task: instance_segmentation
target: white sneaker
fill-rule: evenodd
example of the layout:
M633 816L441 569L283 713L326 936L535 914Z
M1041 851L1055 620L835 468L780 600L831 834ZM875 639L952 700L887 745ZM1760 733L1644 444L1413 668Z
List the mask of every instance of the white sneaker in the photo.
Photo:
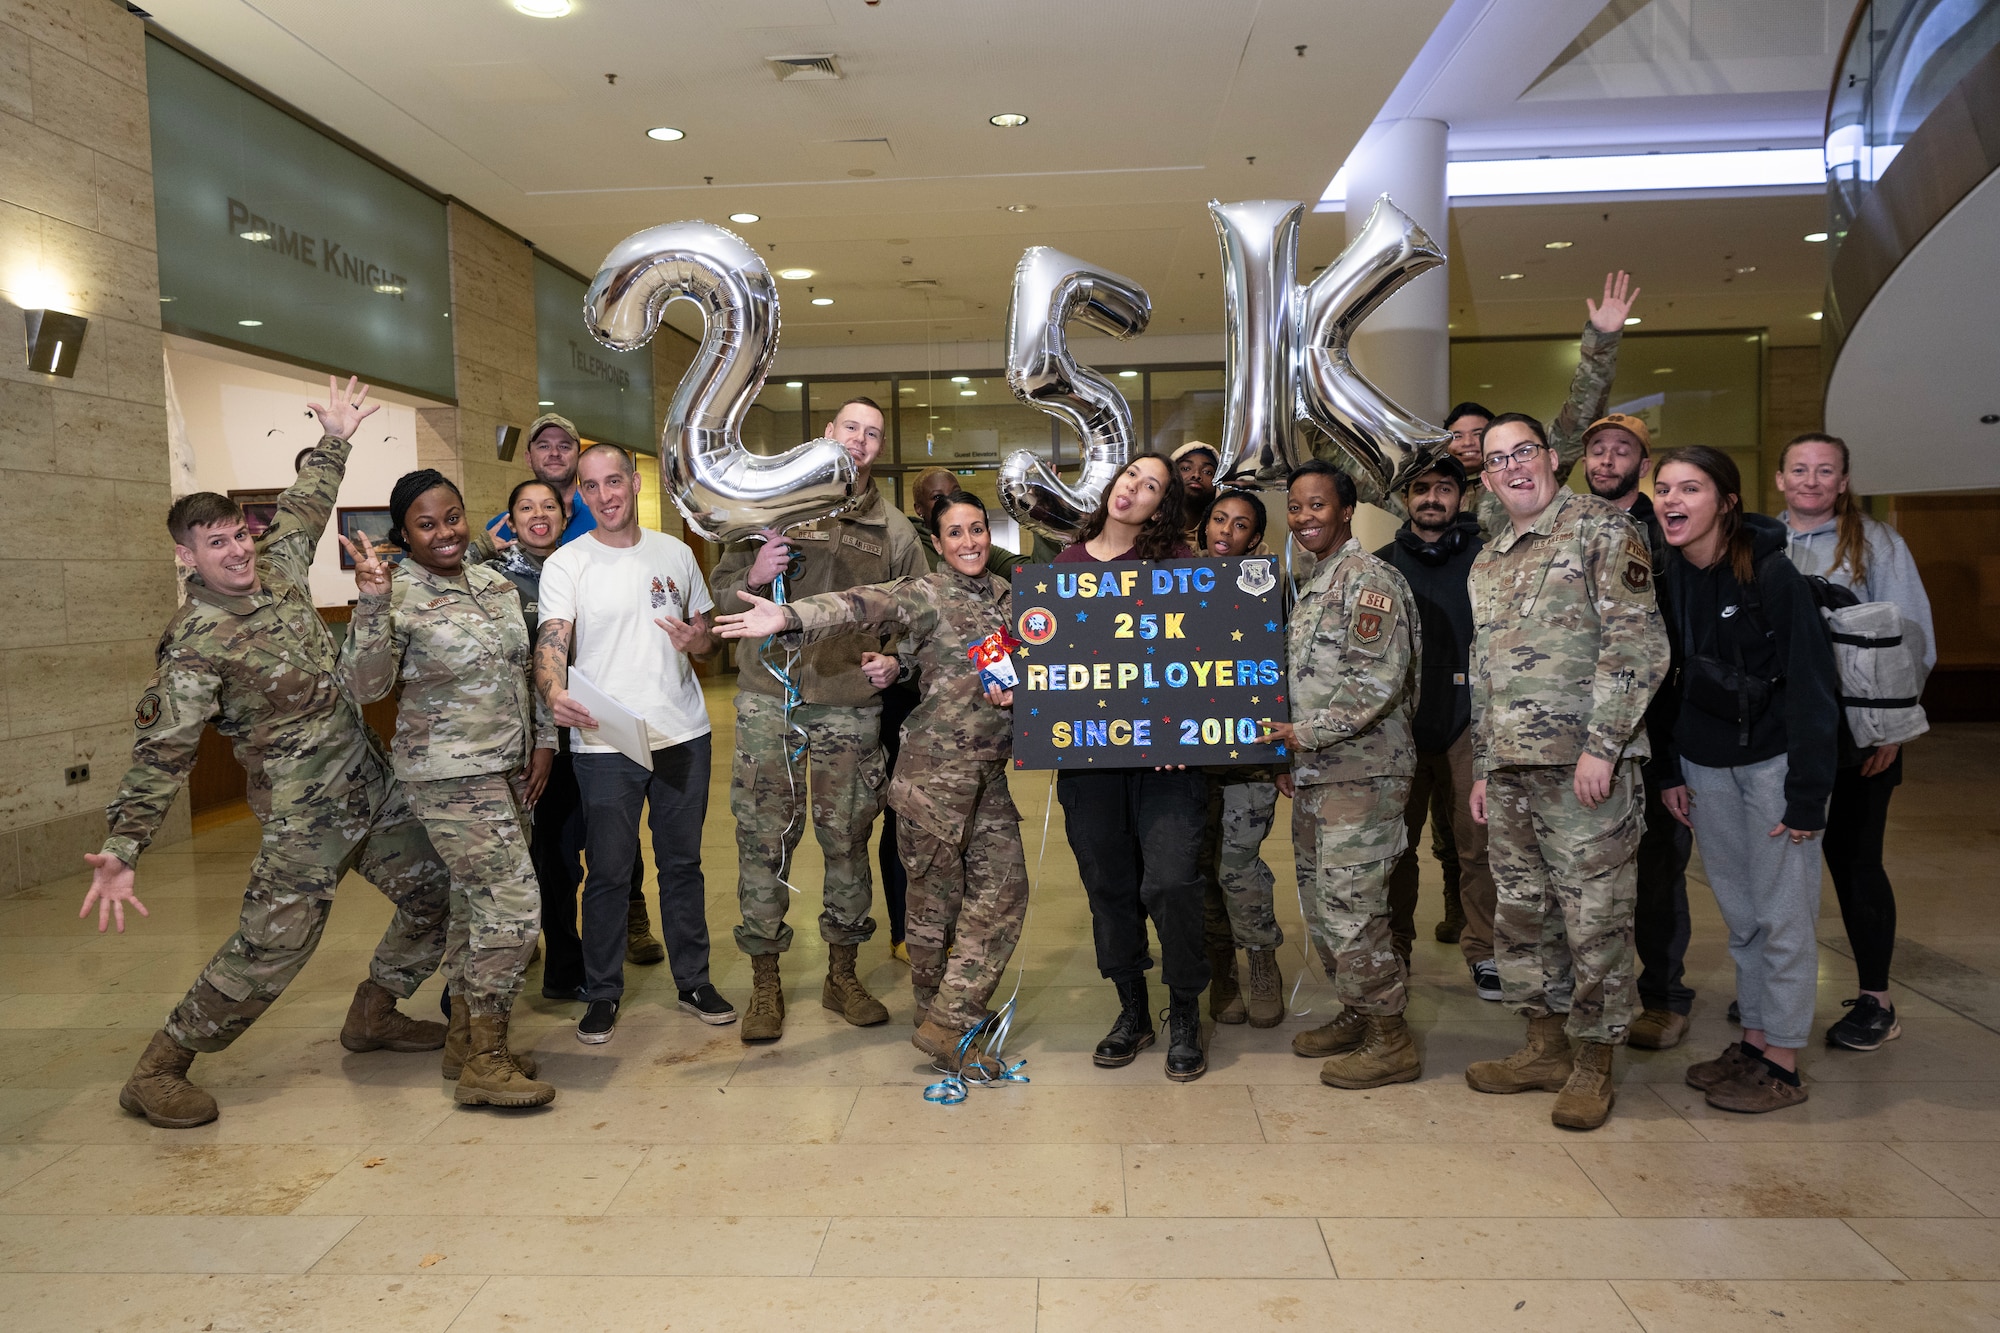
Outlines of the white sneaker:
M1476 994L1483 1000L1498 1002L1502 999L1502 988L1496 965L1492 960L1482 960L1471 965L1470 970Z

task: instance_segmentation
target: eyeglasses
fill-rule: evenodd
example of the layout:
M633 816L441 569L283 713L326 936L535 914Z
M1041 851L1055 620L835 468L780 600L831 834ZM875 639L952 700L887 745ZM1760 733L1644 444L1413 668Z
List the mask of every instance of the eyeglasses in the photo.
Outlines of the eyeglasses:
M1483 470L1487 472L1499 472L1511 466L1526 467L1545 446L1534 442L1527 442L1508 453L1496 453L1485 455L1482 462Z

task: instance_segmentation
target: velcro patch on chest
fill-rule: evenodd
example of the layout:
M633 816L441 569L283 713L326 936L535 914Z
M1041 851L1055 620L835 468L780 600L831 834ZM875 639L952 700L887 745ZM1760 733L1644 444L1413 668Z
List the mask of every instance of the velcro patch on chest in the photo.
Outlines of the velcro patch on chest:
M440 595L429 600L422 605L421 610L434 610L452 603L453 599L450 595Z
M786 542L805 541L826 542L832 540L832 533L826 530L812 529L788 530L783 537Z
M885 547L880 543L867 541L852 535L847 535L842 537L842 543L856 548L869 555L879 557L884 553Z

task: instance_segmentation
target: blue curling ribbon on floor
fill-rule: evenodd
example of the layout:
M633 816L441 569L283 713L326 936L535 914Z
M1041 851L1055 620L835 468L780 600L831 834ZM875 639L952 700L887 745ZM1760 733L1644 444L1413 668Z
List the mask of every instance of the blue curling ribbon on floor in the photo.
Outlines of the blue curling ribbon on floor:
M1032 1081L1019 1071L1027 1064L1025 1058L1016 1060L1010 1065L1001 1063L1000 1055L1010 1028L1015 1003L1011 999L998 1013L990 1014L961 1036L954 1051L961 1073L950 1073L933 1063L945 1077L924 1089L923 1096L926 1101L942 1105L955 1105L967 1100L970 1086L992 1086L1005 1082L1026 1084ZM995 1074L976 1073L969 1076L964 1072L968 1055L979 1055L994 1062L998 1068ZM981 1033L986 1034L985 1050L979 1050Z

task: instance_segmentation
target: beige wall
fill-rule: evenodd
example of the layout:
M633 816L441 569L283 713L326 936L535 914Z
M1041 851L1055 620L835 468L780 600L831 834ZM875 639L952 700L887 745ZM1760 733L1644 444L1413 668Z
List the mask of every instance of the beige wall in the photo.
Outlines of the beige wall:
M172 558L163 523L170 500L142 23L109 0L0 0L0 485L22 519L0 559L0 688L5 690L0 744L0 894L77 872L105 835L104 809L129 761L134 706L151 669L154 639L175 606ZM91 320L73 380L24 369L21 307L63 308ZM161 837L167 842L188 834L184 803ZM90 781L67 787L64 768L88 762Z

